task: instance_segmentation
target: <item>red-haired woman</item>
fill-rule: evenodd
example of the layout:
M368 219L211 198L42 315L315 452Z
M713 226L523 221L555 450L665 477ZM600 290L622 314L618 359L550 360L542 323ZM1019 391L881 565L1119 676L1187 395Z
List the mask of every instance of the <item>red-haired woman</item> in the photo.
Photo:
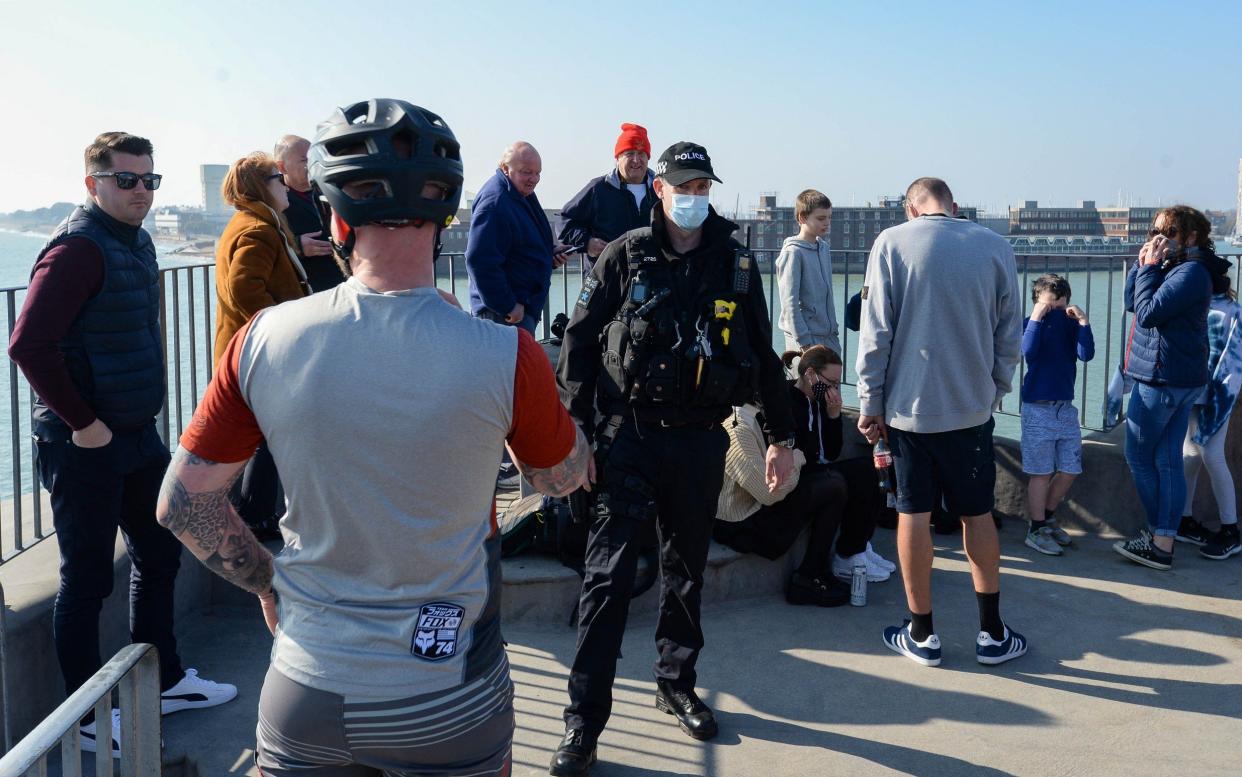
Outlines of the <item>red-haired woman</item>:
M226 175L222 187L222 198L236 209L217 244L216 261L217 318L213 362L217 362L235 333L262 309L308 295L310 291L305 272L294 250L294 238L282 214L288 206L288 194L274 159L267 154L256 152L236 161ZM234 501L243 520L263 539L277 537L276 520L284 512L275 465L265 441L248 464L234 496Z
M217 361L235 332L260 310L287 301L303 297L309 293L305 272L293 248L294 239L282 214L288 206L288 194L274 159L267 154L256 152L236 161L225 176L221 191L224 200L236 209L216 246L217 319L213 361Z

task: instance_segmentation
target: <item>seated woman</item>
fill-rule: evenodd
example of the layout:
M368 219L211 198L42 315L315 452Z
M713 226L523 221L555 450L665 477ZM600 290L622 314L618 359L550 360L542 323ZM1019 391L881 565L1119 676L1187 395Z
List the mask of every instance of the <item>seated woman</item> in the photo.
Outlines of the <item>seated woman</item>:
M788 382L797 433L797 475L774 493L766 489L764 459L765 447L758 410L749 404L736 409L733 420L725 424L731 440L725 463L725 483L720 495L714 539L736 550L775 559L787 552L808 522L810 533L805 556L789 581L785 596L791 604L842 605L849 600L849 586L836 578L850 578L854 564L865 564L871 582L886 580L895 566L875 554L869 544L881 498L875 473L869 458L834 461L842 447L841 397L839 387L843 371L839 355L824 346L811 346L800 357L797 379ZM831 548L839 526L841 530L835 559ZM791 366L797 352L785 353L785 366Z

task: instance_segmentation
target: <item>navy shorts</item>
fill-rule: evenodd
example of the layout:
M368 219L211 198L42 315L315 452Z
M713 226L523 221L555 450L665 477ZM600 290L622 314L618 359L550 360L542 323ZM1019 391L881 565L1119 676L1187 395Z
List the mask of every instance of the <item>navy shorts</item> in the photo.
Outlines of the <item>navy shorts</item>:
M971 428L935 433L922 433L903 431L889 426L888 439L893 452L896 481L896 508L898 512L908 514L928 513L940 506L936 503L938 495L943 495L944 507L950 513L958 517L978 516L989 512L993 509L996 474L993 441L994 418L985 423Z

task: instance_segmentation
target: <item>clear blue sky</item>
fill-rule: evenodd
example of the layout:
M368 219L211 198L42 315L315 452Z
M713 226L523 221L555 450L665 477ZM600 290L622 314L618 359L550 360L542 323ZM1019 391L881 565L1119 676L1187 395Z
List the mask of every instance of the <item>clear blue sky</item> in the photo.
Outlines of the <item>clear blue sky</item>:
M704 143L724 183L713 193L718 206L752 208L760 191L777 191L783 203L807 186L821 189L840 205L900 192L917 175L938 175L949 181L959 202L996 209L1027 198L1065 205L1080 199L1185 202L1203 208L1233 208L1242 146L1241 2L887 2L439 2L0 2L0 103L7 107L0 143L8 151L0 172L0 212L82 198L81 150L100 130L121 129L149 136L155 142L157 170L167 175L156 204L199 204L198 163L228 163L290 131L308 135L333 106L372 96L402 97L441 113L462 140L468 189L477 190L510 140L528 139L542 151L545 176L537 191L546 207L558 207L588 179L608 170L620 121L647 125L656 151L679 139Z

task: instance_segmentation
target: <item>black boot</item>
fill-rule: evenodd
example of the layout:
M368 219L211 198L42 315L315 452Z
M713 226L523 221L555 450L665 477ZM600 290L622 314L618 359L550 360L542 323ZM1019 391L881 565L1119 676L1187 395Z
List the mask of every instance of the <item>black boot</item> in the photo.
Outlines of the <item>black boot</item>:
M665 680L657 680L657 693L655 699L656 708L677 718L679 725L688 735L697 740L709 740L717 735L718 730L713 711L697 697L693 690L688 691L677 689Z
M569 729L551 760L549 774L558 777L587 777L591 766L596 762L597 736L588 733L583 729Z
M850 596L850 586L838 580L829 573L819 578L813 578L795 571L792 575L786 590L786 599L790 604L801 605L811 604L823 607L834 607L848 604Z

